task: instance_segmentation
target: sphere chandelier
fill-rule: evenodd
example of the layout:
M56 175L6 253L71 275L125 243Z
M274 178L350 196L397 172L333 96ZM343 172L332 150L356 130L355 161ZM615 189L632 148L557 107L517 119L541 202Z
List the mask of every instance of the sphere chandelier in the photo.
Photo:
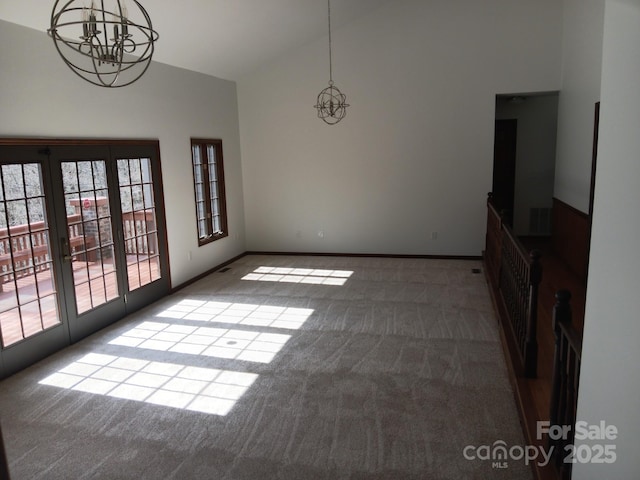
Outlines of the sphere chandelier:
M345 117L346 113L346 107L350 106L346 102L346 96L334 84L332 76L332 53L331 30L331 13L330 0L328 0L328 15L329 37L329 67L330 75L329 86L322 90L318 95L315 107L318 112L318 117L322 119L325 123L332 125L337 123Z
M95 85L114 88L129 85L139 79L149 67L154 51L154 45L158 38L158 33L153 29L150 17L142 5L137 0L128 0L132 8L127 8L127 0L91 0L90 5L84 0L56 0L51 15L51 25L48 31L60 56L71 70L85 80Z

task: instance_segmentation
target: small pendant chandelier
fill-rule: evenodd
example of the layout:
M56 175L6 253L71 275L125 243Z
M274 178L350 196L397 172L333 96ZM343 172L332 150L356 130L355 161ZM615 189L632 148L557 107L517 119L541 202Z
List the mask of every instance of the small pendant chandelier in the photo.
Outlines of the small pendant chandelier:
M63 0L64 5L59 8L60 0L56 0L51 15L51 26L48 31L59 54L72 71L88 82L103 87L120 87L129 85L139 79L149 67L154 50L154 44L159 34L153 29L149 15L137 0L129 0L134 8L130 13L124 0L91 0L89 6L86 0Z
M322 119L325 123L332 125L337 123L345 117L346 113L346 109L349 105L346 102L346 97L334 84L332 76L332 64L331 17L330 0L328 0L328 16L329 38L329 57L330 75L329 86L322 90L317 97L317 102L315 106L318 112L318 117Z

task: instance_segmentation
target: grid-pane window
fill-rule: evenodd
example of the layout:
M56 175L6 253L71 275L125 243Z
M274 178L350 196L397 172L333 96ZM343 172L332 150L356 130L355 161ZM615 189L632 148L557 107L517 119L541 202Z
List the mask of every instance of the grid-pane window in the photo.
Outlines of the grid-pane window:
M73 278L75 290L76 306L78 315L89 311L114 299L119 296L112 224L112 213L110 207L106 160L71 160L61 162L62 177L68 234L68 241L64 248L73 263Z
M125 158L117 160L117 167L120 191L122 219L122 227L127 265L128 291L132 291L161 278L155 199L153 193L153 183L151 158Z
M50 246L50 234L41 167L38 163L7 163L0 164L0 349L7 347L61 323L58 306L58 291L52 271L53 264Z
M205 244L228 235L227 229L226 206L225 198L222 145L222 140L215 140L191 139L196 213L199 245Z

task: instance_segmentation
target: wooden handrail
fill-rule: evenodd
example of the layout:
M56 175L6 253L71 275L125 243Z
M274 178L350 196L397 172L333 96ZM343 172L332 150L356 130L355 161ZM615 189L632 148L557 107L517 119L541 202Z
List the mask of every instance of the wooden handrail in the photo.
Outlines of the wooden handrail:
M522 372L525 377L537 377L537 317L538 289L543 274L540 262L541 253L537 250L527 251L493 204L491 193L486 204L488 208L485 260L487 274L494 297L498 300L499 312L504 328L509 334L512 344L517 351Z
M491 202L491 193L487 203L488 210L485 258L485 262L488 275L493 286L497 287L499 281L500 261L500 254L502 246L502 217Z

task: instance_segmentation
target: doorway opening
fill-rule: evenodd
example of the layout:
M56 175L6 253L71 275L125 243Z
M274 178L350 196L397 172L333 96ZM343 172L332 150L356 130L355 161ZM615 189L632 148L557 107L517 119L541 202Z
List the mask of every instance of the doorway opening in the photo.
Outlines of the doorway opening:
M492 199L498 211L503 212L504 218L518 237L549 237L551 233L551 211L553 202L558 106L558 92L524 94L501 94L496 96L495 133Z

